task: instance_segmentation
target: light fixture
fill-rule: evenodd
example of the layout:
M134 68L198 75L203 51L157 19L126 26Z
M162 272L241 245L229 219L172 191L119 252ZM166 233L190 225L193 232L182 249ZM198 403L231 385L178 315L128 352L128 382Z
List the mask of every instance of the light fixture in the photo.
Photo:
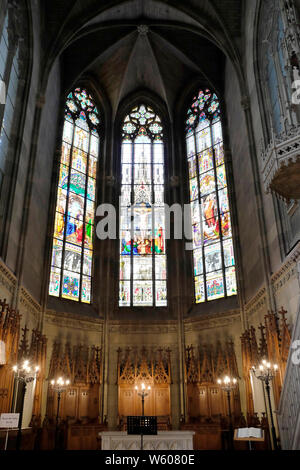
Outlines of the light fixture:
M55 439L55 449L59 448L58 443L58 439L59 419L59 411L60 405L61 395L67 388L70 384L70 380L62 377L60 376L59 378L50 380L50 383L53 391L57 392L57 409L56 418Z
M231 400L231 391L235 389L237 385L237 378L226 375L225 377L221 379L221 378L217 380L217 382L220 386L220 388L226 392L227 396L228 405L229 423L229 446L232 450L233 448L233 425L232 421Z
M274 449L278 451L278 447L276 434L273 417L270 393L270 383L274 378L279 368L277 364L273 364L265 359L264 358L258 367L254 366L253 365L251 369L254 375L257 379L261 380L262 384L265 384L268 400L270 416L272 434Z
M12 368L15 376L16 386L14 404L14 412L16 409L16 404L18 392L19 384L23 384L21 400L21 409L19 418L18 431L16 443L16 450L20 450L21 446L22 434L22 426L23 414L24 402L27 386L27 384L35 380L37 374L39 369L39 365L31 366L29 360L25 359L22 364L15 364Z
M141 397L142 401L142 416L144 416L144 405L145 397L149 395L151 390L151 386L148 386L146 392L146 387L144 383L141 383L140 387L139 388L136 384L135 389L137 391L139 396Z

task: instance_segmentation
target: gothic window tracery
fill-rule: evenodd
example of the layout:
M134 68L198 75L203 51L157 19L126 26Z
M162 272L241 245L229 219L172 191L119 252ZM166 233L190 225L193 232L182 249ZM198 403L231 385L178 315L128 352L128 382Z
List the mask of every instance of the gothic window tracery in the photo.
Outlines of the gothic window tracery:
M192 223L195 295L196 304L234 295L237 293L235 268L235 262L232 235L231 217L228 196L228 190L224 158L223 137L219 100L215 94L208 89L201 89L193 99L187 114L186 125L186 150L189 173L191 214Z
M99 141L100 117L93 99L85 89L77 88L67 95L65 110L65 115L59 173L53 242L49 291L49 295L86 303L91 303L91 290L94 238L94 222L96 191L96 178L99 153Z
M119 287L119 306L154 306L159 307L167 305L167 288L166 257L164 193L164 153L163 126L160 118L151 107L143 104L134 107L124 120L122 130L121 167L120 229L120 264Z

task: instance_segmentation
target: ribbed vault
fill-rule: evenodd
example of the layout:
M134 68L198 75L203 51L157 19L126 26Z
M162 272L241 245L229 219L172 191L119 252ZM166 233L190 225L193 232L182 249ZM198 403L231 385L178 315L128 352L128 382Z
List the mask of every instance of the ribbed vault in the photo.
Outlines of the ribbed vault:
M62 81L64 91L72 87L84 73L94 77L108 97L115 113L119 104L128 94L139 88L149 89L165 101L170 111L174 106L184 85L198 78L204 79L209 85L221 90L223 82L224 60L225 54L234 59L237 52L235 40L239 38L240 18L240 2L231 0L175 1L136 0L126 1L98 1L92 0L64 2L54 0L45 4L46 35L44 39L45 49L45 80L54 60L60 55L63 70Z

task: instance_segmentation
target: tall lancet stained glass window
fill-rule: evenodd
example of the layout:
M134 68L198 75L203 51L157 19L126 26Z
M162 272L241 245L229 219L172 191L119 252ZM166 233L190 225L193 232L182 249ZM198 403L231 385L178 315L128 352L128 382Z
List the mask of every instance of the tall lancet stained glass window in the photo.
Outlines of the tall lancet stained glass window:
M160 118L151 107L142 104L133 108L124 121L122 131L121 168L122 179L120 203L120 265L119 306L154 306L159 307L167 305L167 287L164 196L164 155L163 128Z
M49 290L49 295L86 303L91 303L91 284L93 253L94 219L97 165L99 152L99 130L100 120L98 111L91 96L83 88L77 88L68 95L66 103L58 184L54 233L53 238L52 257Z
M195 288L195 299L197 303L213 300L237 294L234 252L233 248L232 231L224 157L222 125L220 114L220 106L217 96L209 90L201 90L194 98L192 104L187 113L186 128L186 144L188 164L193 241L194 274Z

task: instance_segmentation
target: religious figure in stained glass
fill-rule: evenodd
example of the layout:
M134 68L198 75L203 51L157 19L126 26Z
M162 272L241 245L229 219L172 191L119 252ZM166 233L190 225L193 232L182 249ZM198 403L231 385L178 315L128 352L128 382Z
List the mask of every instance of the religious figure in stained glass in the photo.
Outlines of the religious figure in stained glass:
M93 250L94 217L95 207L96 176L99 148L99 130L100 120L97 109L92 98L85 89L77 88L68 95L66 103L61 155L59 173L55 221L52 250L52 261L49 286L49 294L54 296L86 303L91 303L91 285Z
M186 147L190 187L191 218L193 226L193 248L195 291L195 297L196 303L217 299L234 295L237 293L234 255L225 165L224 158L223 139L219 100L215 94L208 89L198 91L187 113L186 126Z
M122 138L121 165L122 182L120 204L120 247L119 306L167 306L167 285L165 239L164 184L164 158L163 127L160 119L151 107L142 104L132 109L130 113L124 118Z

